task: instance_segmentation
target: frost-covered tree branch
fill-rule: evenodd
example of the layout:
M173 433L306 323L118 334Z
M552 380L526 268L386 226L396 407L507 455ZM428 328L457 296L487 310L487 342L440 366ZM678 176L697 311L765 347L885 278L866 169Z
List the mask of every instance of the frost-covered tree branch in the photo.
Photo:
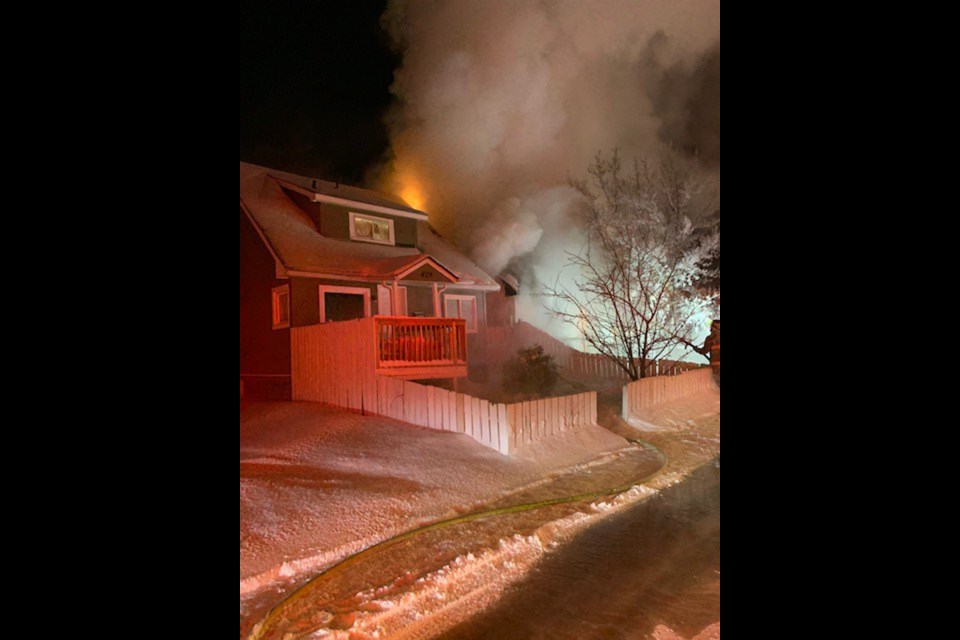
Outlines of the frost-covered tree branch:
M578 253L569 253L565 268L574 274L565 286L559 280L545 291L550 303L549 310L564 322L575 327L588 345L621 367L633 380L647 376L653 361L667 357L676 358L691 347L700 354L704 352L693 344L699 328L696 323L710 307L711 299L698 285L702 280L701 265L719 247L719 233L713 231L718 204L717 186L699 176L690 162L667 148L652 161L638 160L627 171L617 150L607 157L600 153L587 169L588 179L570 183L582 196L587 241Z

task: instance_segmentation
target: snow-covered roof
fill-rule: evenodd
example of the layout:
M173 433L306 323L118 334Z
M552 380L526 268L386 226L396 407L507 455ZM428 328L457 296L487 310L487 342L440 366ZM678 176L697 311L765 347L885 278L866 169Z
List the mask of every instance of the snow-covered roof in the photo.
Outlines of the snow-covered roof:
M463 254L440 238L427 224L423 213L404 205L399 205L388 195L340 184L341 198L352 200L362 195L366 203L408 214L413 213L423 216L417 220L417 247L404 247L366 243L326 237L320 234L312 218L290 199L278 181L289 183L312 192L313 179L240 162L240 203L262 235L270 249L287 271L332 276L348 276L376 280L393 278L429 257L457 278L458 284L494 289L500 286Z
M244 165L252 170L267 173L273 177L310 192L321 199L325 196L331 198L345 200L355 203L373 205L377 207L385 207L400 212L416 214L426 219L426 213L413 208L406 204L402 199L385 193L339 183L301 176L269 168L241 162L241 172Z

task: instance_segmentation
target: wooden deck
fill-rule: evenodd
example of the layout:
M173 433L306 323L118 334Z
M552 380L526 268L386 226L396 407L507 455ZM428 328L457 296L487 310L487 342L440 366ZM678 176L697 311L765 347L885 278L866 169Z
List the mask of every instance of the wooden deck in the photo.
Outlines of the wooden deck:
M376 316L375 320L376 370L378 374L413 379L444 378L463 377L467 375L466 321L458 318L429 318Z
M457 378L467 376L467 353L465 320L457 318L376 317L291 328L291 358L293 377L293 398L298 399L299 389L311 388L317 385L332 389L345 385L349 390L361 387L359 377L382 375L412 380Z

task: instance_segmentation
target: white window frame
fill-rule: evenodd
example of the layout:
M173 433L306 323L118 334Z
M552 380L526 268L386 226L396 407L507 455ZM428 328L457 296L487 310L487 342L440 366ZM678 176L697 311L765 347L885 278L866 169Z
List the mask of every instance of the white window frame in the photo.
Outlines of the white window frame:
M444 317L451 317L446 315L448 300L457 300L457 305L458 315L453 317L463 317L459 314L462 312L462 300L469 300L473 301L473 327L472 331L467 325L467 333L477 333L479 328L477 298L477 296L458 294L443 294L443 309Z
M290 286L288 284L272 288L271 304L272 310L272 328L276 330L290 327L291 307ZM285 292L287 301L286 306L287 318L286 322L280 322L280 296Z
M325 303L325 293L336 293L358 295L362 295L364 302L364 317L370 317L371 313L371 292L369 288L319 285L318 289L319 307L319 320L321 324L326 322Z
M360 212L349 212L350 239L356 241L395 246L395 235L394 222L392 219L375 216ZM355 233L355 220L357 216L377 222L386 222L389 226L389 240L385 241L372 238L361 237Z

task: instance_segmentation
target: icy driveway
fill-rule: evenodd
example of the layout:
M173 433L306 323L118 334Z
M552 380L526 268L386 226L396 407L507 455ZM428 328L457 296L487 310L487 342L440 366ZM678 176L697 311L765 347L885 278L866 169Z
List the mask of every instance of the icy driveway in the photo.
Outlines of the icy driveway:
M549 470L574 466L626 445L624 440L597 426L564 435L510 459L482 446L465 435L420 428L386 418L365 416L310 403L241 403L240 428L240 562L241 598L276 580L318 569L355 551L417 525L482 507L516 488L540 480Z

